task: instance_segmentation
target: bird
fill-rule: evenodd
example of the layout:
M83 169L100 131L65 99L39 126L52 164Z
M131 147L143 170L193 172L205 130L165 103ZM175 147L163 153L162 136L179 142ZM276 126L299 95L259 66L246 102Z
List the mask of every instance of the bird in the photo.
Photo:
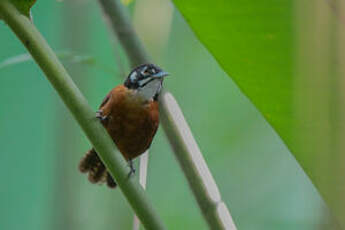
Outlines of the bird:
M98 118L114 142L118 149L129 164L131 170L130 174L135 172L133 165L133 159L145 152L150 146L158 128L159 124L159 108L158 99L161 92L164 78L170 75L155 64L143 64L134 68L128 75L123 84L118 85L109 92L102 102L96 114L96 118ZM88 174L88 180L92 183L97 183L101 184L106 183L109 188L116 188L117 184L108 171L94 148L91 148L80 161L79 166L80 172Z

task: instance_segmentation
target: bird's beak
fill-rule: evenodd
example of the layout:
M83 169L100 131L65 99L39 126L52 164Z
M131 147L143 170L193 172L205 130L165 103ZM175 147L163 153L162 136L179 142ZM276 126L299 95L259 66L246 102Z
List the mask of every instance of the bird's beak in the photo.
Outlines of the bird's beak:
M159 72L155 74L152 75L153 78L162 78L167 76L170 74L167 72L162 71L160 72Z

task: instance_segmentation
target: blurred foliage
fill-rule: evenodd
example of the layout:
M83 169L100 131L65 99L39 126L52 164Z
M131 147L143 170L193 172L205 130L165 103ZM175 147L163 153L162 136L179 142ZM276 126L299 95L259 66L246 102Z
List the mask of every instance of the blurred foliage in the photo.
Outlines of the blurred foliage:
M172 18L171 30L163 49L155 57L156 62L173 75L164 84L176 96L203 152L206 160L220 188L221 193L239 229L257 230L264 229L294 229L313 230L326 223L328 214L319 195L280 139L254 107L227 76L196 38L179 13L175 11ZM84 229L131 229L133 214L120 191L90 184L77 169L78 161L89 147L85 137L38 68L32 61L0 70L0 104L5 105L0 108L0 144L2 148L0 156L0 179L2 183L0 190L0 229ZM86 68L78 63L65 63L68 70L95 110L110 89L121 82L121 71L117 64L116 54L124 59L123 53L116 41L112 43L96 1L82 1L40 1L33 9L35 24L55 50L72 50L78 53L87 53L98 62L115 68L116 73L112 74L95 68ZM170 229L207 229L185 179L160 129L152 145L148 173L147 193ZM25 51L10 30L2 23L0 29L1 61ZM142 31L153 26L144 22ZM148 50L154 50L154 43L149 43ZM155 19L156 24L164 20Z
M98 70L103 71L109 74L115 74L116 72L115 68L114 67L110 67L98 62L95 58L88 55L82 55L72 51L56 51L56 54L59 59L63 62L67 64L82 64L86 66L93 67L97 68ZM11 57L9 57L4 60L0 62L0 69L10 67L10 66L19 64L24 63L29 61L33 61L33 59L29 53L24 53Z
M80 63L90 65L94 65L95 63L95 59L89 56L85 55L77 55L70 51L56 51L57 56L63 61L66 61L74 63ZM33 61L33 59L29 53L23 53L25 54L20 54L6 59L1 62L0 63L0 69L3 68L22 63L29 61Z

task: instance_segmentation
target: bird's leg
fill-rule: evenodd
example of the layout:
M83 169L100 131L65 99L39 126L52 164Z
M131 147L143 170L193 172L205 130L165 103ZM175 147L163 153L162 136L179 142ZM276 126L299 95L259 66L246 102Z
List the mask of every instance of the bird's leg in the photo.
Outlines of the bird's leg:
M129 167L130 167L130 171L128 175L129 178L132 174L134 174L136 170L135 169L133 164L133 160L132 159L128 161Z
M106 121L108 117L107 116L103 116L103 111L102 110L98 110L97 112L96 110L96 118L97 118L102 121Z

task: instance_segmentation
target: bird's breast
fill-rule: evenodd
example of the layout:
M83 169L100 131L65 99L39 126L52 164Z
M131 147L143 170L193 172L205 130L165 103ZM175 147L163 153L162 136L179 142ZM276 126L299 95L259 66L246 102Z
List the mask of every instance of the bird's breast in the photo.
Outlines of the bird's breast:
M143 101L130 94L122 91L121 94L117 94L113 95L113 104L109 115L109 119L106 125L106 128L121 152L128 159L132 159L146 151L148 149L157 130L159 122L159 118L158 103L155 101Z

